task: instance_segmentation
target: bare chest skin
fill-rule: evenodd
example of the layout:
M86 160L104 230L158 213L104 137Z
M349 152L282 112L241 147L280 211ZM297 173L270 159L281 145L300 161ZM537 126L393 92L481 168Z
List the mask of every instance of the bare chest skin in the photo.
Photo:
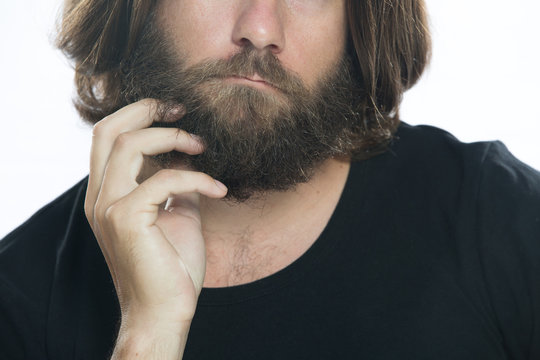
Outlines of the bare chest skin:
M274 194L262 203L233 205L214 202L210 204L207 199L201 200L201 213L206 249L206 274L203 287L225 287L249 283L268 276L288 266L306 252L317 239L325 228L335 209L345 185L350 166L349 161L332 159L325 164L309 183L299 185L295 191Z

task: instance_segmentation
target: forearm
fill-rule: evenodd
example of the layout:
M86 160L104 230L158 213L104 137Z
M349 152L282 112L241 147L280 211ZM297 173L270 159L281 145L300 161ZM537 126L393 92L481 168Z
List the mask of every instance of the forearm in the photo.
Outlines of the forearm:
M182 359L188 335L190 324L184 324L176 329L170 329L164 330L161 328L158 329L151 326L145 327L125 326L121 326L120 330L111 360L137 359L154 360L152 359L169 360L177 360Z

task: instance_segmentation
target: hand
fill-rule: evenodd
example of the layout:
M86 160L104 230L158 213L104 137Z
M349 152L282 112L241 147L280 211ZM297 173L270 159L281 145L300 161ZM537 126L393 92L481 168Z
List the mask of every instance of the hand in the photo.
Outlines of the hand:
M183 330L193 317L205 274L205 247L201 229L199 206L199 194L214 198L222 198L226 193L226 187L207 175L195 171L166 169L160 170L139 184L136 180L141 170L145 155L154 155L175 150L191 155L201 153L204 149L199 141L182 130L167 128L148 128L156 117L157 103L152 100L143 100L127 106L100 121L94 127L89 180L85 204L85 213L101 248L114 282L122 313L121 332L134 332L145 329L149 332L161 331L171 333ZM164 209L162 205L173 195L174 199L171 209Z

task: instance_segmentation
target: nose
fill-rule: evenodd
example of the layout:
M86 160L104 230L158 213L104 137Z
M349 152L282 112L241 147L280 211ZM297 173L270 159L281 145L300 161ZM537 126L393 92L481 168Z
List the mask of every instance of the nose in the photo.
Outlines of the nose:
M280 0L243 0L239 8L238 14L233 31L233 42L239 46L243 46L251 45L256 49L260 51L270 51L274 54L277 54L283 50L285 43L285 32L284 34L285 14L284 10L280 5Z

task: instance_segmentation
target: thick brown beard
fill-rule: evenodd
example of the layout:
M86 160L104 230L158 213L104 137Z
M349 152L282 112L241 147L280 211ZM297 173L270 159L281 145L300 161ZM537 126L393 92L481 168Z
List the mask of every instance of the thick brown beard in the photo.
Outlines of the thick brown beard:
M321 77L313 89L308 89L298 76L284 69L271 53L261 56L249 46L228 60L210 60L186 69L166 37L150 22L146 28L136 51L124 65L125 97L129 103L145 98L156 98L162 101L161 114L166 114L167 110L180 104L185 108L185 116L173 123L159 123L155 126L177 127L201 137L207 147L203 154L193 156L172 152L154 158L160 167L175 167L181 164L195 170L204 172L226 184L229 190L226 198L241 201L271 191L284 191L310 179L315 169L324 161L335 156L349 156L355 145L362 120L357 110L362 94L349 58L345 56L329 71ZM276 94L237 84L225 84L223 79L232 76L251 76L256 73L277 88Z

